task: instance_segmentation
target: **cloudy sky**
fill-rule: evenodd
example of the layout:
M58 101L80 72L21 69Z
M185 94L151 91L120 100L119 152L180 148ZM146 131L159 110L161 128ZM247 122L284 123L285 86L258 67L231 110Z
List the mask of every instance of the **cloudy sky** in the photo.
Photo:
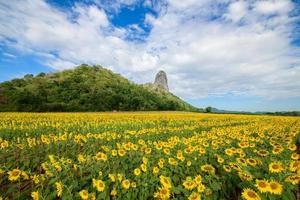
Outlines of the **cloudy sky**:
M253 111L300 110L300 1L284 0L249 0L245 1L221 0L89 0L82 1L66 0L51 0L47 1L39 0L0 1L0 82L23 76L29 73L49 72L71 68L82 63L93 64L99 64L125 76L136 83L152 82L157 71L162 69L167 72L170 90L175 94L196 106L203 107L211 105L220 109Z

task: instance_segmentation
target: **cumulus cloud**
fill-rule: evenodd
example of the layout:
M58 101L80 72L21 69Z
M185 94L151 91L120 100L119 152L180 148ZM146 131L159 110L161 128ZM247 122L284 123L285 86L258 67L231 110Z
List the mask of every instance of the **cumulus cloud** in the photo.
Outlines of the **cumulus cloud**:
M262 1L259 1L255 3L255 10L263 14L269 15L267 14L277 14L275 13L285 14L291 11L291 10L293 6L291 2L286 0L266 0Z
M225 16L230 19L234 21L235 22L240 20L246 15L248 10L247 6L248 6L246 2L244 1L236 1L238 2L231 3L228 8L228 12Z
M152 81L155 73L160 69L165 70L169 77L170 89L176 94L184 98L201 98L209 96L220 96L228 94L247 96L261 96L265 98L296 97L300 97L300 68L299 47L292 45L294 23L296 19L288 14L296 7L292 2L286 0L270 1L244 1L222 0L211 1L205 0L190 0L186 1L170 0L155 6L158 11L157 16L148 13L145 17L144 24L151 27L150 34L144 36L144 31L137 23L123 28L114 26L100 1L95 5L87 5L77 4L69 10L63 12L41 0L33 1L12 1L0 2L0 42L5 42L7 46L29 54L33 54L43 58L44 63L58 70L69 68L82 63L95 64L100 64L131 78L139 83ZM122 4L132 5L137 1L121 1ZM145 1L145 7L155 7L150 1ZM135 39L132 35L139 35Z

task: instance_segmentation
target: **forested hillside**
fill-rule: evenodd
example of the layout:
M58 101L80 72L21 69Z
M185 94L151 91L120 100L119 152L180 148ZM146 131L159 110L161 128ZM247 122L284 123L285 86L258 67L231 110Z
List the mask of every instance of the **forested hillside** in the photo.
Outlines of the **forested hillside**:
M169 92L165 92L133 83L122 76L100 66L94 66L82 65L71 70L67 70L48 74L42 73L35 76L31 75L26 75L22 78L4 82L0 84L0 111L26 111L30 112L59 111L128 111L171 110L194 111L200 111L200 110L188 104Z

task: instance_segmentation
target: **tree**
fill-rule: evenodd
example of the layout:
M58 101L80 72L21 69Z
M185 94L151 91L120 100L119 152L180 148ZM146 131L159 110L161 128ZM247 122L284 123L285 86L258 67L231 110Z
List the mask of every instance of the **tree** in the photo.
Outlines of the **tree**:
M212 108L213 107L209 106L205 108L205 112L207 113L211 113L212 112Z

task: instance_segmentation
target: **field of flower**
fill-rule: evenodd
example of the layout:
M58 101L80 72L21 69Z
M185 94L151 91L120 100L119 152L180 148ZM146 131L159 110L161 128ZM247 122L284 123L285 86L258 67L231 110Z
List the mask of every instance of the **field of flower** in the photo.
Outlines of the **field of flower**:
M242 198L247 200L272 199L295 200L300 178L299 150L296 143L299 139L300 125L300 118L292 117L251 116L243 115L225 115L166 112L158 113L152 112L144 113L0 113L0 199L123 199L186 199L193 200L206 199L217 200L228 199L233 200Z

